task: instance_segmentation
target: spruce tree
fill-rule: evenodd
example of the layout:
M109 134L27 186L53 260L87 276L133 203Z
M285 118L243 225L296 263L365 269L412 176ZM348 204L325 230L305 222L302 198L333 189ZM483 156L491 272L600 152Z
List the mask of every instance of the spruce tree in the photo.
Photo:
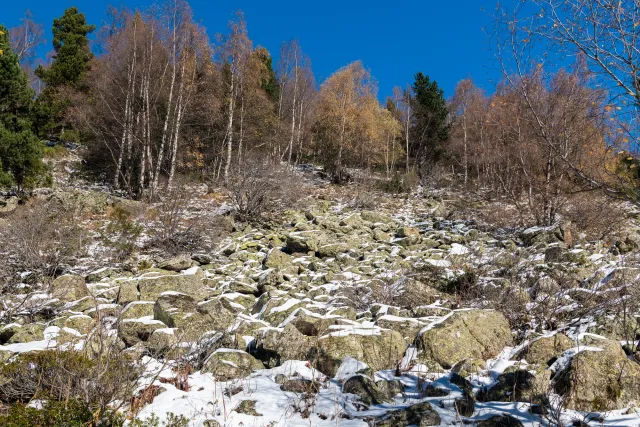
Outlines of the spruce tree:
M5 26L0 25L0 83L0 123L7 129L13 131L18 131L28 129L30 125L28 118L34 95L34 91L29 87L27 75L20 68L18 55L12 52L9 39L9 34Z
M443 90L439 88L437 82L420 72L415 75L415 81L412 87L414 95L412 100L414 121L412 131L413 153L416 157L419 164L423 167L437 161L442 153L442 144L448 139L449 127L447 120L448 111Z
M54 19L53 28L53 47L55 53L50 67L46 68L40 66L36 69L35 73L46 85L36 102L34 116L35 126L41 137L54 136L69 125L65 123L65 113L70 104L67 95L68 91L60 90L65 87L75 91L83 91L82 80L85 73L89 68L89 64L93 56L89 47L88 35L95 30L95 26L86 24L85 14L79 12L76 7L71 7L59 18Z
M0 25L0 88L0 187L7 187L15 184L21 189L35 185L44 169L41 160L41 145L37 137L33 134L29 118L34 94L33 90L29 87L27 75L20 68L18 56L12 52L6 27Z
M50 67L46 69L40 65L36 71L36 75L45 82L48 87L58 87L64 85L77 85L88 68L89 61L93 58L89 45L88 35L95 30L95 26L86 24L85 15L79 12L76 7L71 7L65 11L62 17L53 20L53 47L55 52L54 59Z

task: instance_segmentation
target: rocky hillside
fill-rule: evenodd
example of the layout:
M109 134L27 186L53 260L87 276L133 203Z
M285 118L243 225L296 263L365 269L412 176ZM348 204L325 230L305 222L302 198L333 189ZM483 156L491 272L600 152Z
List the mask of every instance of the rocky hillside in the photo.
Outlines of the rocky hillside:
M86 260L94 272L72 267L49 284L23 284L21 292L3 295L5 322L0 328L0 359L8 366L24 365L30 354L79 352L101 361L103 347L113 348L139 369L129 398L121 398L119 409L130 418L175 422L177 416L194 426L388 426L473 425L484 426L593 425L640 425L640 356L635 352L638 337L637 296L639 236L631 226L614 244L585 240L579 231L562 226L491 232L469 220L452 220L452 208L439 197L419 196L387 199L367 211L336 200L318 201L303 210L289 210L276 220L260 226L236 224L233 232L207 249L194 249L176 256L148 257L141 262L101 265L99 256ZM23 377L0 371L0 400L7 402Z

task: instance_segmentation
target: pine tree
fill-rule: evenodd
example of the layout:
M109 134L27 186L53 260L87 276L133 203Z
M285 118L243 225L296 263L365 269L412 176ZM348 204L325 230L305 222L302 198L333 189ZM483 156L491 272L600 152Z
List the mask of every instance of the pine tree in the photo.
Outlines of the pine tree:
M33 102L34 92L29 86L27 76L20 68L18 55L12 52L9 39L9 34L7 30L4 26L0 25L0 83L0 123L9 130L14 131L24 130L31 126L28 120L30 108Z
M275 104L277 103L279 94L279 88L276 74L273 68L273 61L271 56L267 49L259 46L254 52L264 66L264 72L261 78L261 86L271 101Z
M62 17L53 20L53 45L55 53L53 62L47 70L40 65L36 71L37 76L43 80L48 87L56 87L64 85L77 85L88 68L89 61L94 57L90 51L88 35L95 30L95 26L86 24L85 15L79 12L76 7L71 7L65 11Z
M447 120L448 111L443 90L439 88L437 82L420 72L415 75L415 81L412 87L414 95L412 102L413 106L412 153L416 158L418 164L422 167L437 161L442 152L442 144L448 139L449 127Z
M89 48L88 34L95 30L95 26L87 24L84 14L80 13L76 7L71 7L65 11L62 17L53 20L53 45L55 53L51 66L47 68L40 66L36 69L35 73L46 85L36 103L34 116L35 126L39 134L43 137L56 133L65 128L65 113L70 104L66 92L62 88L69 87L76 91L83 90L82 79L85 73L89 68L89 64L93 56Z
M16 183L20 189L33 186L44 169L41 160L41 147L38 139L31 130L31 125L29 118L34 92L29 86L27 76L20 67L18 55L12 52L7 29L0 24L0 80L2 84L0 88L0 187L7 187Z

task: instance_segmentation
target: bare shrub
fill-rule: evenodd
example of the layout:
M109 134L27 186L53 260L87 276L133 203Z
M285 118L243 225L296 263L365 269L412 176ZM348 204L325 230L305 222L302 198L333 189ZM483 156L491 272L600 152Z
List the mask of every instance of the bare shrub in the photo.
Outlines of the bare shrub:
M4 226L0 228L0 246L4 252L0 258L0 279L6 286L14 283L18 272L29 271L33 280L47 280L55 276L64 266L72 263L75 258L83 254L91 239L80 224L81 214L73 206L69 206L54 200L46 201L35 199L28 202L26 206L19 207L8 217Z
M588 197L584 197L584 194L576 194L570 198L563 213L571 221L574 226L575 231L585 234L586 240L607 240L613 235L618 234L628 216L628 212L623 203L616 202L609 197L593 193Z
M268 212L276 213L284 207L289 207L300 198L301 194L300 178L285 167L255 160L246 161L244 165L229 178L225 185L237 216L243 220L255 220L259 219Z
M142 225L135 220L131 211L121 204L118 204L109 209L107 215L109 221L102 235L103 240L113 251L113 255L116 261L121 261L125 259L135 251L137 247L136 243L143 230Z
M379 189L385 192L394 194L409 193L415 189L420 183L420 179L418 175L415 171L410 171L403 173L397 172L390 180L379 181Z

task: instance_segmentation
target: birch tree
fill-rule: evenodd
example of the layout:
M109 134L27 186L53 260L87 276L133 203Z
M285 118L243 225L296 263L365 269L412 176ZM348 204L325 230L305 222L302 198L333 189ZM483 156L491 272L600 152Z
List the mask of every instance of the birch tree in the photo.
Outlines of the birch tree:
M226 114L227 118L226 129L224 139L224 145L226 145L226 160L224 168L224 179L227 180L231 169L233 149L234 121L234 117L237 106L237 99L245 74L252 49L252 44L248 36L244 15L241 11L237 11L235 19L229 22L229 34L224 38L219 55L219 59L225 72L223 74L226 78L226 88L225 92L226 102Z

